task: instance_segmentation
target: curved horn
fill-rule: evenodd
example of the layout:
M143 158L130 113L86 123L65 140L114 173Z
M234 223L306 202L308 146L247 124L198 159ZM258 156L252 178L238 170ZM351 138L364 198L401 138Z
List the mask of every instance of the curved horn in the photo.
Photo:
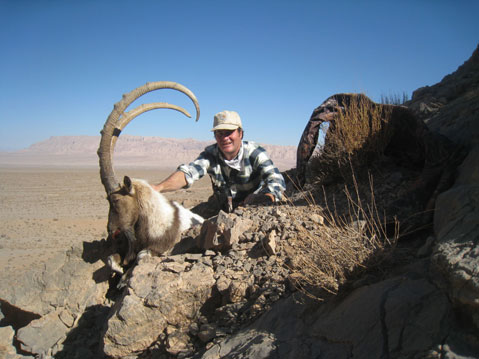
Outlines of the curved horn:
M114 108L108 117L101 132L101 138L98 152L100 168L100 176L107 195L114 191L118 187L119 183L116 179L112 163L113 152L117 139L121 132L132 119L143 113L154 109L163 108L174 109L184 114L190 118L191 116L187 111L180 107L166 103L158 103L144 104L124 114L125 109L134 101L143 95L154 90L166 88L176 90L184 93L193 101L196 111L196 121L198 121L200 114L199 104L194 94L187 88L175 82L163 81L159 82L151 82L139 87L127 94L124 94L122 100L115 104Z

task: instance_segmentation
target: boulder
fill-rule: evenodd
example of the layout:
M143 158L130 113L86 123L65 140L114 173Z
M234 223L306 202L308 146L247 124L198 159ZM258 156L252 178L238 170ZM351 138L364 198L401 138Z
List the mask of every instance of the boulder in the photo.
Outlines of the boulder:
M218 215L207 220L203 224L200 235L197 239L199 248L205 249L222 250L228 250L235 244L239 242L239 237L241 235L252 227L252 221L248 219L238 217L236 214L220 211Z
M470 58L453 73L446 76L438 83L432 86L426 86L418 89L413 93L412 98L406 105L413 110L416 115L427 124L430 129L443 135L455 142L470 148L474 147L479 144L479 113L477 104L479 103L479 45L474 51Z
M145 257L139 261L138 265L133 269L123 296L115 305L107 324L103 338L104 351L107 356L120 357L143 351L151 346L169 326L180 329L172 332L171 338L167 337L165 342L169 348L177 354L177 347L182 348L181 332L187 332L190 325L200 314L201 309L205 303L212 295L212 291L215 281L212 268L197 262L185 264L184 270L180 271L181 266L171 266L171 258Z
M15 333L14 329L10 326L6 326L4 327L0 327L0 357L3 358L15 358L16 356L16 350L14 346L13 345L13 340Z
M434 268L443 274L446 281L446 286L450 296L456 305L463 307L469 313L475 326L479 330L479 274L477 269L479 266L479 147L472 150L460 168L459 176L453 188L446 192L439 195L436 206L434 224L434 229L437 239L433 257Z
M16 339L24 352L36 355L43 355L60 350L62 342L73 328L81 317L86 308L104 303L106 293L108 289L108 274L102 261L100 248L93 245L85 244L84 246L78 245L48 261L40 271L30 272L19 278L11 278L12 282L3 280L0 284L0 299L5 317L5 321L17 330Z
M415 91L408 105L428 126L432 130L463 146L469 153L457 170L453 187L439 195L436 202L434 220L434 232L437 239L433 251L433 268L442 274L445 281L438 283L447 289L449 296L456 306L467 313L475 327L479 329L479 274L477 270L479 266L479 209L479 113L478 109L479 97L479 45L470 58L453 73L444 77L442 81L432 86L426 86Z

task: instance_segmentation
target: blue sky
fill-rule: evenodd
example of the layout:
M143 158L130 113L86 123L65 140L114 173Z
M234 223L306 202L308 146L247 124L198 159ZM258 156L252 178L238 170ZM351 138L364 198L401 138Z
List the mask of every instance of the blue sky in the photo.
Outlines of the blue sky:
M147 82L165 80L179 82L194 92L200 102L201 118L197 123L174 111L157 110L136 118L125 130L126 134L210 140L212 119L215 113L225 109L239 111L245 128L245 138L271 144L296 145L313 110L329 96L339 92L363 92L377 102L384 96L411 94L416 88L435 84L467 60L479 43L479 0L352 1L281 1L242 1L82 0L0 0L0 150L17 150L53 136L72 135L98 135L115 102L119 101L122 95ZM167 89L143 96L142 102L164 101L181 105L194 114L192 103L183 95Z

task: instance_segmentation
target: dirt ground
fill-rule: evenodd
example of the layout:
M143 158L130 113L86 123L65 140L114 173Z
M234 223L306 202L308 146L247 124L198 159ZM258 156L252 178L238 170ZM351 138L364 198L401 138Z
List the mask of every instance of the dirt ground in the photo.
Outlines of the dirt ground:
M59 252L64 252L77 243L99 240L107 236L106 228L108 207L103 186L100 181L98 169L56 168L9 168L0 168L0 279L25 271L40 269L42 264ZM189 189L168 193L167 197L175 200L188 208L206 200L212 193L209 178L205 177ZM116 169L117 178L122 179L125 174L137 178L143 178L150 182L156 182L165 178L173 170L143 169Z

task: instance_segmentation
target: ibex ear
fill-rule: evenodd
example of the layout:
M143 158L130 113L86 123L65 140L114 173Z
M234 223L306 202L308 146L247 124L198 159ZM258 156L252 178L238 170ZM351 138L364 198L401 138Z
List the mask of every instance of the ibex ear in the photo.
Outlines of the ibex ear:
M124 185L128 192L131 193L133 189L132 183L131 179L127 176L124 176Z

